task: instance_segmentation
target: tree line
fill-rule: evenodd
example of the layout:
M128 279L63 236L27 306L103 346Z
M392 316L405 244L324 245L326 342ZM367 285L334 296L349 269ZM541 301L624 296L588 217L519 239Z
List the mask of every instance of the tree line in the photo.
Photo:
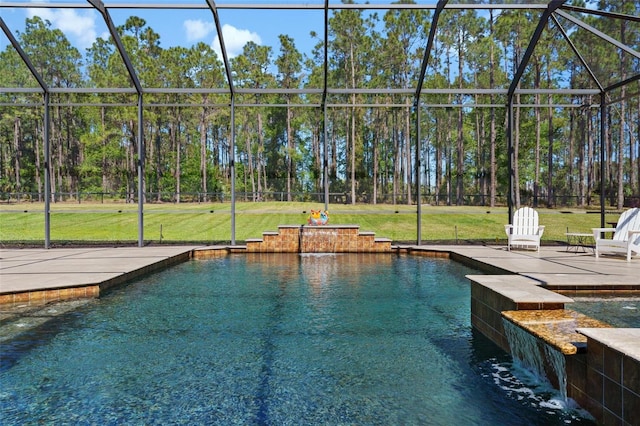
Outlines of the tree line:
M432 17L428 10L390 10L382 14L346 9L332 12L328 29L328 87L347 89L343 93L329 94L325 141L322 112L320 94L291 91L238 92L235 97L233 133L229 94L198 92L199 88L227 88L224 65L208 44L162 48L160 36L141 17L131 16L117 30L143 87L160 89L181 88L194 89L190 94L159 90L144 93L143 140L138 140L137 95L130 90L113 91L100 89L133 87L125 65L112 40L99 38L83 54L60 31L39 17L27 18L24 32L16 33L16 39L51 88L93 88L97 90L53 93L50 100L51 192L55 193L109 193L132 201L136 198L138 145L143 143L145 201L182 201L191 193L206 201L230 192L231 171L235 171L236 190L247 200L261 201L278 192L284 200L305 200L323 192L323 158L327 158L330 193L344 194L346 202L414 203L418 178L424 195L430 202L462 205L470 202L493 206L502 202L508 190L507 118L506 97L499 91L486 94L467 89L507 89L542 12L533 10L458 10L441 19L422 88L444 88L460 90L423 95L420 114L421 152L416 156L414 96L375 88L416 88ZM640 89L637 82L619 88L608 101L605 139L600 138L599 96L547 93L543 90L556 87L593 88L589 72L555 25L547 26L519 86L539 90L514 95L515 204L555 205L563 196L579 207L599 203L600 179L605 179L608 203L621 209L627 197L639 196ZM18 91L0 93L0 193L43 193L45 159L43 149L44 113L41 94ZM241 53L230 61L236 89L323 88L324 41L311 31L317 43L309 56L301 53L290 36L281 34L277 48L248 42ZM604 87L640 73L639 59L566 21L560 23ZM11 44L0 55L0 88L39 87ZM585 14L584 22L636 50L640 50L640 27L630 21ZM599 1L598 8L633 15L639 6L637 0ZM600 171L600 147L605 151L604 176Z

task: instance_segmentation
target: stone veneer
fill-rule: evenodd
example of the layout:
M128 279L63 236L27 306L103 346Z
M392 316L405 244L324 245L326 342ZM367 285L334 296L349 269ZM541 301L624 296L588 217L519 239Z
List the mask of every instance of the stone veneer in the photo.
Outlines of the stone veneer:
M69 300L89 298L97 298L100 294L100 285L94 284L75 287L48 289L0 294L0 306L10 306L27 305L31 306L38 305L44 305L49 303Z
M568 395L594 416L599 423L607 425L640 425L640 344L640 329L634 328L578 328L578 332L587 337L587 353L577 356L567 357Z
M263 232L263 239L246 239L246 252L279 253L382 253L391 252L391 240L384 238L375 238L375 232L361 232L358 225L326 225L320 226L280 225L277 232Z

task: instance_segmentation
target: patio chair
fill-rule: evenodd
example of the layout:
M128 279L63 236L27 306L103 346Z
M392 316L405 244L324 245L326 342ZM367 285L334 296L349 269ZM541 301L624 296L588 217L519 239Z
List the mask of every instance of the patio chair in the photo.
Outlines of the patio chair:
M640 208L632 208L622 213L615 228L593 228L595 244L595 255L597 259L600 253L626 254L627 261L631 261L632 253L636 254L640 254ZM613 232L613 237L610 239L602 237L604 233L610 233Z
M545 227L538 224L538 215L537 211L529 207L523 207L515 211L513 218L513 223L505 225L505 229L508 239L508 250L510 251L512 246L533 247L538 251L540 247L540 240L543 234Z

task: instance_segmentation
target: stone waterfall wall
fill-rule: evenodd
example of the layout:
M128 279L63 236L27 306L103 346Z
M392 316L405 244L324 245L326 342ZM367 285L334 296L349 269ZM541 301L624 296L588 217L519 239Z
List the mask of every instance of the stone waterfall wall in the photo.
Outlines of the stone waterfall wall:
M330 225L318 226L280 225L277 232L264 232L262 239L247 239L246 244L246 252L305 253L386 253L391 252L391 240L384 238L376 238L373 232L361 232L358 225Z

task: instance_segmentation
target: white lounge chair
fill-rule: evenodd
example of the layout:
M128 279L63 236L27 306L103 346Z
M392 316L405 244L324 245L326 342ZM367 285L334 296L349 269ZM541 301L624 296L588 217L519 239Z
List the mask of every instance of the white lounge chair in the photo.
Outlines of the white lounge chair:
M508 249L510 252L511 246L534 247L538 252L540 247L540 240L543 234L545 227L538 224L538 215L537 211L529 207L523 207L515 211L513 218L513 223L505 225L505 229L508 239Z
M632 253L640 254L640 208L632 208L622 213L618 221L616 228L593 228L595 244L595 254L597 259L602 252L608 253L626 254L627 261L631 261ZM612 239L603 238L603 233L609 233L614 232Z

